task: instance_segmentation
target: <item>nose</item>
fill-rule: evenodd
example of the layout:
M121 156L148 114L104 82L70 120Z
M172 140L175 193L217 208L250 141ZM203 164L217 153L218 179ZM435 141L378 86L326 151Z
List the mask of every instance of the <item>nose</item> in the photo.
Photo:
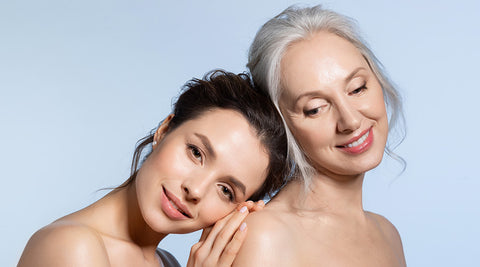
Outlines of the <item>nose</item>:
M207 190L209 182L208 183L209 179L204 175L202 176L198 176L184 180L182 184L182 189L185 195L185 199L190 202L196 204L201 201Z
M343 133L350 133L358 129L361 125L362 116L360 112L352 104L345 100L337 105L338 117L337 128L338 132Z

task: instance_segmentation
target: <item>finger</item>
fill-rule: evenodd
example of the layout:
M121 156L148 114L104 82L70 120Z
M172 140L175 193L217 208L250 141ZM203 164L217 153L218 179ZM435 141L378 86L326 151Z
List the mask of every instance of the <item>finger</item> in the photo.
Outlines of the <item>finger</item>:
M239 251L246 237L247 227L247 225L244 221L236 232L232 239L225 248L218 261L218 266L231 266Z
M226 246L232 239L234 235L237 231L248 214L248 210L245 206L241 211L235 213L232 217L228 222L218 234L213 244L212 249L210 253L211 257L217 259L223 252Z
M237 211L233 211L233 212L229 214L215 223L203 241L203 249L210 251L212 247L214 242L214 241L219 233L227 223L233 216L235 213L239 213Z
M255 202L249 200L249 201L244 202L239 204L237 207L237 211L241 211L239 210L244 206L246 206L248 210L250 210L254 208L256 204Z
M214 226L211 226L204 228L202 232L202 234L199 240L200 241L204 241L211 231L213 227Z
M258 200L260 201L256 202L256 205L250 210L253 211L257 211L262 210L265 206L265 204L263 200Z
M192 249L190 254L189 261L193 262L193 266L204 263L207 258L211 253L212 247L217 235L223 228L234 214L238 212L234 211L216 222L213 226L209 227L210 229L203 233L202 234L201 241L196 244Z
M187 267L194 267L196 262L200 262L203 260L198 256L200 256L197 251L202 246L202 242L197 242L199 243L194 244L191 248L188 261L187 263Z

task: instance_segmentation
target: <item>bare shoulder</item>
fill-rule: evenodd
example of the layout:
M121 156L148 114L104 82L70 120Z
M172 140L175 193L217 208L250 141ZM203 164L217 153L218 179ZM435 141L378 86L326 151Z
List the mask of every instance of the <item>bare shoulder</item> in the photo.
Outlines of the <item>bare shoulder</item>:
M402 242L398 231L396 228L388 219L381 215L371 212L366 212L376 221L380 227L383 233L387 236L389 240L398 242Z
M59 220L37 231L29 240L23 252L18 265L19 267L24 266L109 266L108 256L100 234L88 226L70 221L63 220Z
M289 257L288 252L283 253L290 238L289 228L287 222L281 212L277 212L266 209L264 210L255 212L249 215L246 220L247 226L248 227L247 236L234 262L233 266L281 266L285 263L285 259Z
M379 226L382 232L388 240L389 241L398 257L405 263L404 256L403 247L400 235L397 229L396 228L388 219L381 215L371 212L367 212L376 222Z

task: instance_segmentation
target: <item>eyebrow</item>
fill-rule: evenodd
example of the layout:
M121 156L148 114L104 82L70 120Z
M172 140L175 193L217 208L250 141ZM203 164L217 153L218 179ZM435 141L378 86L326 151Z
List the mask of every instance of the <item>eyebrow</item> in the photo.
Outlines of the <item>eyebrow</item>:
M228 179L227 180L235 186L240 189L244 196L246 193L246 188L244 184L235 178L230 176L226 178Z
M208 138L209 137L207 137L203 135L198 133L194 133L194 135L198 137L207 151L211 156L211 157L216 158L216 154Z
M362 70L366 70L365 69L364 67L359 67L355 69L345 78L344 82L345 81L348 81L352 79L356 74Z
M297 103L301 98L313 96L318 94L318 90L312 90L314 91L309 91L304 93L300 95L296 98L294 103ZM346 82L352 79L356 74L362 70L366 70L365 69L364 67L358 67L352 71L344 80Z

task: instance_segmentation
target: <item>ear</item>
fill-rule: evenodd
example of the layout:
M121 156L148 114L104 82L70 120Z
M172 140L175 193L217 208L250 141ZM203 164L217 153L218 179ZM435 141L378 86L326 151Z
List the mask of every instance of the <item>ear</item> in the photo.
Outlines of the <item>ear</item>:
M156 131L154 135L152 146L154 150L156 147L161 141L164 137L168 131L170 122L174 116L174 114L171 114L167 116L167 117L160 125Z

